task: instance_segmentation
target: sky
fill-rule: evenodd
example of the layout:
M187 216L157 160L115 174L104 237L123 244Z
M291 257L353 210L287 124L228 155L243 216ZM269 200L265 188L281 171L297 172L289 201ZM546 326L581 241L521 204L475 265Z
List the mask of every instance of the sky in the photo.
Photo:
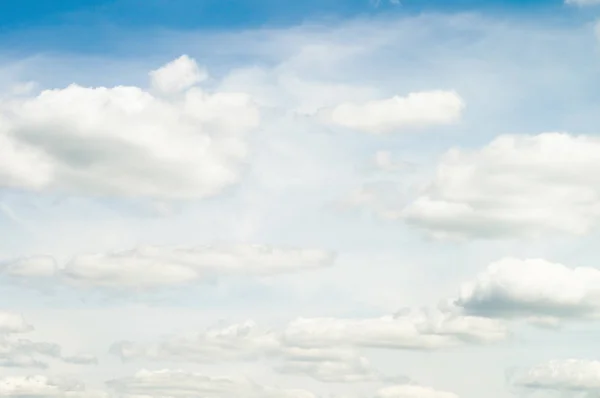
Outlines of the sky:
M267 0L82 0L44 1L0 2L0 379L0 398L594 398L600 394L600 270L598 265L600 230L600 2L595 0L535 1L334 0L294 2Z

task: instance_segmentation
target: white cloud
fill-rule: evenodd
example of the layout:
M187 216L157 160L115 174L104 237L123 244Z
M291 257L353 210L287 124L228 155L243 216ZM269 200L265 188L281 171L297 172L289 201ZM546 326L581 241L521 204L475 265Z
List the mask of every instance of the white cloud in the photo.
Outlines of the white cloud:
M482 343L498 341L505 339L509 333L503 323L492 319L459 315L435 309L431 310L410 310L401 312L397 315L378 318L354 319L332 318L302 318L290 323L283 333L283 338L286 344L304 347L323 347L339 345L347 345L396 349L420 349L425 350L438 349L457 346L469 343Z
M58 270L58 266L55 259L50 256L45 256L42 255L36 256L25 257L15 262L9 262L0 267L3 273L10 276L26 278L44 277L53 276Z
M74 284L127 289L141 289L174 286L205 280L212 277L231 275L266 276L321 268L333 265L336 254L323 250L309 249L280 248L261 245L237 244L238 245L186 246L141 246L130 251L77 255L62 266L54 267L54 259L45 256L25 258L6 264L4 269L10 276L25 277L55 276Z
M26 322L23 316L19 314L10 312L2 311L0 314L0 367L31 367L44 368L48 364L41 358L60 358L60 346L51 343L41 342L35 342L25 339L14 338L13 334L18 334L30 332L34 330L33 326Z
M32 341L28 339L14 337L18 334L26 333L34 331L34 327L27 322L22 315L10 312L2 311L0 314L0 367L13 368L48 368L48 360L58 360L70 363L85 365L97 362L96 358L90 355L71 357L63 357L61 353L62 349L58 344L47 342Z
M249 234L261 241L286 242L313 245L325 240L346 254L344 265L293 280L302 296L302 304L290 299L286 278L271 281L280 291L266 304L263 292L255 290L221 300L203 300L196 289L177 289L173 308L151 306L127 311L91 307L111 305L86 294L86 303L76 301L69 289L57 289L56 295L34 299L14 285L5 289L16 309L33 305L51 328L48 341L60 335L70 348L98 352L114 340L155 341L160 335L195 328L218 317L329 317L360 329L349 337L367 333L374 338L383 334L369 331L358 320L375 312L364 289L383 294L392 291L385 307L401 302L418 305L443 296L456 286L457 273L465 272L479 256L496 258L496 251L520 256L521 243L469 243L462 247L421 241L405 227L319 213L316 208L325 196L335 197L355 184L352 164L380 148L403 158L407 152L419 160L451 143L466 147L518 125L521 131L539 131L540 124L593 131L597 110L595 102L597 63L590 50L590 30L537 18L535 26L506 17L499 21L488 15L425 15L418 18L386 19L385 24L371 18L329 27L301 27L260 32L235 32L229 42L217 40L211 33L187 34L168 44L170 52L180 51L178 45L206 53L197 57L216 64L250 60L253 65L277 64L272 48L294 56L300 43L315 42L322 48L300 62L298 79L287 83L299 98L289 99L273 94L273 103L284 109L334 106L346 102L363 104L374 98L389 98L396 93L408 93L428 87L455 87L468 105L460 137L441 136L433 143L427 136L379 137L358 134L350 141L334 133L320 144L321 127L308 128L315 121L304 118L293 132L284 124L266 127L280 134L261 134L255 142L270 142L275 136L279 145L293 149L267 161L263 147L257 155L262 165L231 199L201 205L202 211L174 206L173 216L150 222L133 218L123 206L70 204L57 206L35 197L34 204L48 207L28 213L28 194L14 212L30 223L31 234L6 227L1 231L3 253L63 253L83 252L147 241L160 242L220 237L231 233L219 223L229 217L236 226L246 222L245 215L251 212L257 225ZM372 362L383 371L408 371L432 385L468 396L505 397L501 371L509 361L516 363L547 355L548 346L569 353L594 349L593 334L541 333L527 329L529 343L431 353L364 349L348 342L342 351L373 355ZM301 356L327 358L325 351L331 352L331 358L320 361L294 360L286 364L295 374L305 372L319 379L362 379L362 361L348 354L349 364L331 361L339 347L305 347ZM443 347L465 344L441 322L407 322L409 332L405 339L422 343L432 333ZM301 378L271 373L256 364L181 364L188 369L227 370L233 377L248 371L267 385ZM102 361L96 369L79 369L52 363L49 373L57 374L61 368L81 373L98 384L105 377L119 378L134 365ZM133 75L121 61L97 62L101 76L87 76L79 81L95 81L112 88L113 81L135 81L140 71ZM368 49L356 57L343 59L343 65L331 65L332 40ZM274 171L267 183L283 192L292 184L301 188L284 197L270 198L275 188L255 196L251 207L248 192L261 191L258 173ZM344 389L351 397L363 391L363 385L323 385L307 379L297 386L336 394ZM55 273L52 260L21 267L21 277L33 278ZM315 167L308 174L311 156L294 156L298 141L304 141L301 150L314 146ZM390 389L387 395L432 395L428 390ZM54 64L44 63L45 79L63 79L54 75L55 64L70 64L71 60L63 59ZM149 92L166 102L181 100L186 94L163 95L150 87ZM315 189L310 175L332 182L323 193ZM226 338L213 355L222 352L234 357L235 345L229 351ZM549 252L573 253L575 247L556 245ZM152 41L152 59L160 58L160 40ZM587 257L591 248L585 241L576 256ZM286 365L284 358L268 359L282 371ZM276 67L265 70L269 78L278 79ZM342 171L339 177L329 178L331 168ZM380 318L365 322L376 330ZM198 355L212 355L212 351L197 348ZM402 334L393 330L394 341L402 340ZM143 63L128 56L127 65ZM21 199L21 194L14 194L11 207ZM161 359L151 365L154 369L164 366ZM180 346L192 351L191 340ZM115 258L101 255L103 261L112 262ZM240 352L253 351L240 343ZM112 217L124 219L108 226ZM543 243L526 252L538 252ZM236 43L243 50L231 49L231 43ZM119 80L109 74L118 69ZM583 29L588 41L580 41ZM227 72L215 69L215 77ZM10 270L18 277L19 266ZM207 49L211 42L220 49ZM449 260L462 267L448 266Z
M17 339L5 337L0 337L0 367L11 368L37 368L44 369L49 367L49 361L59 361L76 365L90 365L98 363L97 358L91 355L65 356L61 354L62 348L58 344L47 342L38 342L25 339Z
M215 362L233 360L254 359L270 355L280 350L279 342L276 334L270 331L261 329L252 320L243 323L229 325L222 327L212 327L201 333L191 337L176 337L168 339L157 344L138 344L131 342L118 342L110 350L125 360L143 359L200 362Z
M0 311L0 334L4 334L21 333L29 332L33 330L33 326L27 323L22 315L13 312L5 311Z
M430 387L426 387L417 385L406 384L404 385L395 385L382 388L376 393L375 398L458 398L458 395L454 393L436 390Z
M143 344L126 341L113 344L110 351L125 361L139 360L187 362L196 363L213 363L268 359L275 363L274 369L282 373L303 374L323 382L359 382L384 380L383 376L372 368L368 360L351 350L335 348L304 348L287 345L281 341L280 333L258 327L252 320L242 323L210 328L201 333L190 336L181 336L171 337L155 343Z
M373 134L381 134L395 132L410 128L419 128L431 126L452 124L458 121L465 106L464 102L457 93L446 91L427 91L410 93L405 97L395 96L388 99L369 101L361 103L354 103L350 102L341 104L329 109L325 109L319 112L319 116L329 123Z
M600 390L600 361L576 359L568 359L566 360L552 360L534 367L524 372L513 377L511 383L515 386L535 390L553 391L560 393L593 393L597 394Z
M247 398L315 398L313 394L304 390L295 390L261 386L247 379L219 378L211 377L196 373L165 369L156 371L141 370L131 377L122 378L109 381L107 385L118 393L131 396L163 397L167 396L176 398L195 397L201 396L205 398L228 398L232 397Z
M171 337L155 343L138 343L124 341L113 344L110 351L125 360L179 361L203 363L266 359L277 362L275 368L281 371L302 373L322 381L338 382L386 380L390 378L371 368L368 360L353 350L363 347L416 350L433 350L454 347L467 344L479 344L496 342L508 338L508 331L503 321L449 313L438 310L414 310L382 318L353 319L331 318L301 318L291 322L279 331L261 329L253 321L217 328L211 328L202 333L190 336Z
M110 196L142 196L177 199L201 198L214 195L238 181L241 163L246 158L247 146L243 133L258 126L260 115L247 94L230 92L207 93L196 87L189 88L179 97L170 99L158 98L138 87L126 86L92 88L73 84L63 89L45 90L35 97L17 98L0 102L0 186L38 191L54 191L72 194ZM190 67L194 61L181 59L158 74L161 84L170 85L181 82L164 82L165 76L177 72L180 66ZM191 82L185 73L177 76L186 78L186 84Z
M48 397L67 398L108 398L107 394L101 391L86 390L83 384L78 382L59 378L51 378L47 376L39 375L33 376L16 376L0 378L0 397L28 398L44 398Z
M46 397L63 396L68 390L79 389L78 386L69 386L50 379L44 376L30 376L28 377L5 377L0 379L0 396L13 397Z
M520 317L536 319L575 319L596 318L600 317L600 270L586 267L571 268L541 259L527 259L505 258L492 264L472 281L465 283L461 288L460 294L454 303L469 312L483 316L498 317Z
M46 368L48 365L46 359L59 359L61 354L61 348L58 344L43 342L35 342L24 339L12 339L2 338L0 341L0 367L33 368Z
M386 376L375 370L368 359L359 355L352 350L345 349L284 347L281 352L282 360L280 364L275 366L276 370L282 373L297 374L303 374L321 382L330 383L346 383L379 382L386 379Z
M180 92L207 79L208 75L206 71L199 68L195 60L186 55L183 55L158 69L150 72L152 87L162 93L169 94Z
M596 155L600 149L600 139L594 136L575 136L563 133L546 133L538 135L507 135L496 138L484 148L472 150L452 149L445 154L438 165L435 177L431 183L410 205L399 212L398 216L438 237L463 237L480 238L522 236L531 237L552 231L579 235L587 233L596 225L600 216L600 158Z

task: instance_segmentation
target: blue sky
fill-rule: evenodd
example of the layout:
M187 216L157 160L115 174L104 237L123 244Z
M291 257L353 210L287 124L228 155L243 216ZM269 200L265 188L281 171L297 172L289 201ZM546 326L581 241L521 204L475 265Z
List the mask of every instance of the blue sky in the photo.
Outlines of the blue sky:
M597 0L557 1L383 1L377 6L367 0L277 1L194 1L188 0L40 1L0 2L0 292L0 396L7 398L571 398L593 398L600 394L600 279L600 132L600 8Z
M576 17L583 16L578 10L565 9L560 0L515 0L493 1L459 0L451 1L407 0L397 4L383 0L377 5L371 0L310 0L298 2L292 1L262 0L255 1L239 0L146 0L67 0L61 1L25 0L17 3L10 1L0 3L0 39L5 48L16 47L39 51L66 50L101 52L110 50L112 44L129 31L152 31L157 29L180 30L216 30L255 28L262 26L289 26L306 21L325 19L335 20L373 16L389 17L418 14L424 12L481 12L512 17L532 16L557 18L567 22L563 14Z
M346 17L377 13L412 13L422 11L468 11L486 9L510 10L515 12L524 11L555 9L562 7L562 2L553 0L503 1L493 1L485 2L473 0L448 1L410 0L397 4L384 1L377 3L361 0L337 0L307 1L299 2L266 0L254 1L232 0L225 1L207 0L150 0L146 1L134 0L70 0L60 1L26 0L18 3L4 1L0 7L1 23L4 31L21 28L25 29L35 27L94 22L115 24L126 27L213 28L222 28L236 26L254 26L269 23L294 23L305 19L327 15Z

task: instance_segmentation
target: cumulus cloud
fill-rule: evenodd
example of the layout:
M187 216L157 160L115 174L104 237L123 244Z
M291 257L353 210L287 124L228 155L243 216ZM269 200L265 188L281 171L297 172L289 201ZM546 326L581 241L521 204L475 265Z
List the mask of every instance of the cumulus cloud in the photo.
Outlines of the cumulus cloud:
M591 393L595 394L600 393L600 361L576 359L568 359L566 360L552 360L529 369L512 377L511 384L515 386L531 390L537 390L551 392L572 394L577 393Z
M193 60L183 57L152 73L153 84L160 90L174 91L185 90L175 97L159 97L139 87L128 86L106 87L84 87L74 84L62 89L43 90L38 96L12 98L0 102L0 186L40 192L49 191L71 194L127 197L140 196L168 199L194 199L214 195L238 181L241 165L247 154L247 147L244 133L259 124L259 112L247 94L232 92L206 92L193 85L202 79Z
M200 69L195 60L186 55L184 55L149 73L152 87L160 92L168 94L173 93L180 92L197 84L208 78L208 73L204 70Z
M62 266L56 266L53 258L45 256L24 258L7 263L2 269L9 275L19 277L57 277L66 282L85 285L124 289L139 289L165 287L187 284L203 280L210 277L229 275L267 276L333 266L335 254L324 250L284 248L247 244L206 246L141 246L129 251L77 255Z
M340 104L332 108L321 110L318 116L329 123L351 129L373 134L381 134L401 131L408 128L420 128L438 125L445 125L457 122L460 118L465 105L460 96L454 92L440 90L409 93L406 97L395 96L387 99L368 101L360 103L349 102Z
M141 370L133 376L108 381L107 385L119 394L134 396L161 397L167 396L177 398L196 397L201 396L207 398L228 398L232 397L249 398L315 398L316 396L305 390L284 389L259 385L250 380L245 379L221 378L211 377L196 373L165 369L156 371Z
M469 313L491 317L541 319L555 320L598 318L600 314L600 270L593 268L583 267L573 268L541 259L527 259L505 258L489 265L487 269L461 287L459 296L454 303Z
M505 135L497 138L483 148L470 150L462 149L452 149L443 156L438 166L435 177L429 185L413 202L396 215L438 237L480 238L521 236L534 237L547 232L558 232L579 235L587 233L596 225L600 216L600 173L594 171L600 168L600 158L596 155L600 149L600 138L593 136L575 136L564 133L544 133L537 135Z

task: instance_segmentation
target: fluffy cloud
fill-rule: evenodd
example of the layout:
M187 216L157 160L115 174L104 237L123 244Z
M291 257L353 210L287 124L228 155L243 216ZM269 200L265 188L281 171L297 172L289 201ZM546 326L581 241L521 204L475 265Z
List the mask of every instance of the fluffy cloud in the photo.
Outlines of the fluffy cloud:
M205 70L200 69L196 62L187 55L184 55L154 71L150 72L151 83L153 88L161 93L170 94L180 92L193 86L203 81L209 77Z
M454 393L436 390L430 387L426 387L417 385L405 384L407 385L397 385L385 387L381 389L376 393L375 398L458 398L458 396Z
M474 237L535 236L552 231L573 234L584 234L597 224L600 213L600 172L600 158L596 155L600 149L600 138L593 136L574 136L563 133L545 133L538 135L512 135L500 136L483 148L474 150L452 149L444 155L438 166L436 175L432 182L410 205L399 212L398 216L438 237Z
M294 272L331 266L336 258L334 254L323 250L282 248L258 245L242 244L238 245L219 245L190 247L142 246L129 251L83 255L76 256L59 268L53 259L45 256L24 258L5 264L3 269L8 275L19 277L57 277L69 283L115 288L136 288L140 289L172 286L190 283L211 277L226 275L248 275L263 276Z
M508 332L504 323L490 319L471 316L465 316L435 309L436 310L415 310L405 311L393 316L388 316L379 318L357 319L327 318L299 319L293 322L284 330L283 339L288 344L303 347L325 347L333 345L344 345L398 349L417 349L428 350L452 347L468 343L485 343L503 340L507 337Z
M129 86L105 87L84 87L74 84L62 89L45 90L35 97L15 98L0 102L0 186L37 191L53 191L73 194L109 196L141 196L178 199L201 198L217 194L224 188L237 182L241 164L248 151L243 133L259 125L259 113L249 97L243 93L225 92L207 93L197 87L189 87L202 79L193 60L183 57L152 73L153 84L160 90L171 92L186 89L174 97L155 96L141 88Z
M313 394L307 391L275 388L262 386L246 379L218 378L210 377L196 373L172 370L165 370L153 371L141 370L133 376L109 381L107 385L120 394L132 396L163 397L167 396L176 398L195 397L201 396L207 398L228 398L232 397L249 398L315 398Z
M400 131L407 128L419 128L431 126L451 124L458 121L465 106L463 100L455 92L441 91L412 92L405 97L395 96L391 98L358 103L343 103L332 108L320 111L319 116L328 123L373 134L380 134Z
M566 360L554 360L541 364L513 377L511 383L515 386L533 390L538 390L553 391L559 393L592 393L596 394L600 392L600 361L574 359Z
M571 268L541 259L520 260L515 258L505 258L492 264L472 281L465 283L461 288L460 294L454 303L470 313L484 316L513 318L518 317L532 318L569 319L596 318L600 315L600 273L598 269L585 267Z

